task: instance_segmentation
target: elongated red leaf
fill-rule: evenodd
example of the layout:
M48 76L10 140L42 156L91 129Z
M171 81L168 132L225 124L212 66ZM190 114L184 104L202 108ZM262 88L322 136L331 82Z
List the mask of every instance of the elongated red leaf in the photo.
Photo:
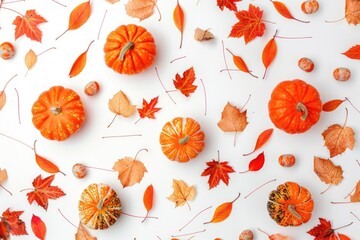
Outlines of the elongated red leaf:
M226 202L222 204L217 207L214 213L211 221L203 223L205 224L212 223L216 223L221 222L228 218L230 215L232 211L233 204L240 196L240 192L239 194L234 200L230 202Z
M352 59L360 60L360 44L353 46L345 52L341 54L343 54L349 58Z
M53 163L47 159L37 154L36 149L36 142L35 140L34 146L35 158L36 162L41 169L48 173L54 174L55 173L59 173L59 172L65 175L63 172L61 172L59 168Z
M273 4L275 8L278 12L280 14L284 17L288 19L292 19L300 22L307 23L309 22L307 21L300 20L292 16L292 15L289 10L284 3L278 1L274 1L270 0Z
M33 233L34 231L35 236L41 240L43 240L45 239L46 231L46 227L45 223L41 220L41 218L33 214L31 221L31 226Z
M265 73L264 71L263 79L264 79L268 68L275 58L277 53L277 45L275 40L276 32L275 35L266 45L263 50L262 55L262 61L265 68Z
M148 215L150 210L152 209L153 205L153 200L154 192L153 185L149 185L145 191L143 197L143 201L145 208L147 211L146 217L144 218L143 222L145 221Z
M245 154L242 155L246 156L251 154L263 146L268 140L271 136L273 132L273 129L271 128L269 129L268 129L264 131L259 135L257 140L253 151L249 153Z
M173 15L173 20L176 26L179 30L181 34L180 47L181 49L183 40L184 21L184 13L181 6L180 5L178 0L177 0L177 4L174 10Z
M234 55L229 49L227 49L229 52L233 57L233 61L236 66L239 70L249 74L254 77L257 78L257 76L253 75L249 69L248 69L247 65L243 59L239 56Z
M239 172L241 173L245 173L251 171L258 171L263 167L265 160L264 152L263 152L259 154L256 158L251 161L250 162L248 166L248 170L243 172Z
M335 110L346 100L337 99L333 99L335 100L331 100L323 104L322 110L326 112L330 112Z
M87 61L87 53L91 45L94 41L92 41L88 46L88 47L85 52L84 52L77 58L73 64L71 69L69 73L69 77L71 78L76 76L80 73L81 73L85 66Z

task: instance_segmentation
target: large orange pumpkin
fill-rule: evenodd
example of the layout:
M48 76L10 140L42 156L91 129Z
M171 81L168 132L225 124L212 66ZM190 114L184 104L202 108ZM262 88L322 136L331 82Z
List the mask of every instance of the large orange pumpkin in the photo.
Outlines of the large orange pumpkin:
M309 221L311 217L314 204L310 192L305 188L294 182L286 182L278 186L277 189L272 191L269 195L269 200L267 204L267 209L269 214L271 218L277 222L281 226L298 226Z
M322 103L318 91L312 86L301 80L298 79L290 81L282 81L275 87L271 95L271 98L268 104L269 115L271 120L276 127L288 133L294 134L295 133L303 133L309 129L318 122L322 108Z
M205 136L204 132L200 128L200 124L191 118L186 118L178 117L168 122L163 126L162 131L160 135L160 142L163 153L171 160L181 162L187 162L191 159L197 157L200 152L204 149L205 143Z
M34 125L46 139L62 141L65 140L79 130L85 121L86 115L83 104L78 94L73 90L59 86L55 86L43 92L35 102L32 107L32 112L33 116L32 121Z
M115 71L122 74L127 74L127 75L139 73L145 70L154 63L156 54L156 47L154 39L150 32L149 32L143 27L132 24L128 25L122 25L108 35L104 48L106 65Z
M85 225L92 229L107 229L117 221L121 214L121 202L117 194L109 185L103 184L94 184L96 183L90 185L82 192L80 201L78 205L80 221Z

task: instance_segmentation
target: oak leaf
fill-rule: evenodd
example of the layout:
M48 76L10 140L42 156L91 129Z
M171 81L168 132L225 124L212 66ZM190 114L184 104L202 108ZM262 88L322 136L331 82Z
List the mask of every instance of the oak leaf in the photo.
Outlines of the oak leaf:
M61 189L56 186L51 186L51 184L54 179L55 175L50 175L50 176L43 179L42 178L40 174L39 176L35 178L32 184L34 186L34 190L28 193L27 192L28 201L31 205L33 201L34 201L38 203L38 205L42 207L46 210L47 210L48 206L48 200L51 199L55 200L56 199L61 197L65 195L65 194Z
M360 60L360 44L356 45L355 45L348 49L346 52L342 53L343 54L349 58L351 59L355 59Z
M135 111L136 109L136 105L131 105L130 102L125 94L121 91L119 91L110 99L108 104L110 111L118 115L123 115L121 116L127 117L131 116Z
M223 11L225 7L232 11L235 11L236 13L237 9L236 2L240 2L242 0L217 0L217 6Z
M348 147L351 151L353 149L355 144L355 140L354 136L355 134L352 128L344 126L340 126L339 124L336 124L329 126L322 134L325 142L325 146L329 149L330 153L330 157L333 157L343 153Z
M137 18L141 21L149 17L153 14L154 11L153 11L156 4L156 0L130 0L125 6L126 13L131 17Z
M140 183L144 175L147 170L143 163L142 162L129 157L124 157L126 158L120 159L114 163L113 170L117 171L119 174L118 173L118 178L122 184L123 188L131 186L137 183Z
M181 90L179 91L187 97L197 89L197 86L193 84L196 78L194 68L192 67L190 68L184 72L182 77L177 73L175 77L175 80L173 80L173 83L176 89Z
M156 98L151 99L149 103L144 99L143 100L142 108L137 109L141 118L143 118L147 117L148 118L155 119L155 115L154 114L160 110L162 109L154 107L157 105L158 101L158 97L154 97Z
M0 239L6 239L4 240L10 239L10 235L14 235L16 236L23 235L27 235L26 227L25 222L20 219L20 217L23 213L23 211L12 211L11 212L9 208L7 210L3 212L1 217L0 218Z
M36 237L40 239L40 240L44 240L45 239L46 231L47 229L45 224L40 217L37 216L33 214L31 220L31 227Z
M8 178L8 175L6 169L1 169L0 167L0 185L6 182Z
M213 160L209 162L206 162L207 167L200 176L209 176L208 185L209 183L209 189L216 187L220 182L220 180L226 184L227 186L229 183L229 178L230 180L229 173L230 173L236 172L235 171L232 167L228 165L228 162L222 162L214 160Z
M223 110L221 119L217 124L220 129L225 132L242 132L246 127L248 123L247 121L246 110L242 112L241 111L241 110L236 107L232 105L228 102L225 106Z
M319 177L321 181L327 183L325 184L330 184L337 185L342 181L343 177L343 171L341 167L342 166L335 166L331 160L329 159L325 159L317 157L314 157L314 171Z
M360 202L360 182L359 180L355 188L355 192L351 195L350 196L350 201L353 202Z
M40 42L42 41L42 33L40 29L38 27L39 24L47 22L47 20L41 16L37 14L35 10L27 10L25 15L23 16L17 16L13 22L14 25L16 25L15 32L15 40L24 35L33 40Z
M259 9L261 8L255 6L249 3L249 7L248 11L244 10L234 13L239 21L233 26L231 31L229 35L229 37L233 37L237 38L244 37L245 43L246 44L253 40L257 37L259 37L263 36L266 28L266 26L262 21L263 11Z
M79 223L78 230L77 228L77 233L75 235L75 240L97 240L97 238L91 236L83 225L84 224Z
M6 103L6 95L4 91L0 91L0 110L2 110L2 109Z
M186 204L188 204L188 201L190 201L194 199L196 192L194 186L188 186L183 180L179 180L173 179L173 193L167 199L175 203L175 207L180 207Z
M214 38L214 36L211 32L207 30L203 30L199 28L196 28L195 31L194 36L195 40L200 41L205 41L210 40Z

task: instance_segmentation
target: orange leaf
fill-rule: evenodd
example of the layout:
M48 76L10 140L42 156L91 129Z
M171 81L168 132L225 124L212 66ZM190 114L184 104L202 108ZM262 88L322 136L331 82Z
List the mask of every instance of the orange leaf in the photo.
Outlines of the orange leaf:
M263 146L268 140L271 136L273 132L273 129L271 128L269 129L268 129L264 131L259 135L257 140L253 151L249 153L245 154L242 155L245 156L246 156L251 154Z
M323 104L322 110L326 112L330 112L335 110L346 100L335 99L333 100L331 100Z
M360 46L359 44L354 46L353 46L345 52L341 54L343 54L349 58L351 59L355 59L360 60Z
M42 41L42 33L40 29L38 27L39 24L47 22L48 21L41 16L37 14L35 10L27 10L25 16L17 16L13 22L14 25L16 25L15 32L15 40L24 35L33 40L40 42Z
M173 20L176 26L180 32L181 33L180 48L182 47L183 36L184 24L184 13L180 5L178 0L177 0L177 4L173 12Z
M125 94L121 91L119 91L110 99L108 104L110 111L118 115L123 115L121 116L127 117L131 116L135 111L136 109L136 105L131 105L130 102Z
M25 64L27 67L29 71L34 65L37 61L37 55L35 53L31 48L25 56Z
M360 181L358 181L357 185L356 185L354 194L350 195L350 201L353 202L360 202Z
M97 240L97 238L91 236L83 225L84 224L79 223L78 229L76 234L75 235L75 240Z
M94 41L95 40L91 41L86 50L86 51L81 54L80 55L75 61L72 66L71 71L70 69L69 76L70 78L78 75L84 68L86 64L87 60L87 53L91 45Z
M143 177L145 172L147 172L147 170L143 163L137 160L133 159L129 157L124 157L126 158L120 159L114 163L113 170L117 171L119 174L118 173L118 178L123 186L123 188L134 185L136 183L140 183Z
M232 211L233 204L240 196L240 192L237 197L231 202L227 202L222 204L217 207L213 215L213 217L211 221L210 222L206 222L203 224L212 223L216 223L221 222L228 218L230 215Z
M355 134L352 128L344 126L343 127L338 124L336 124L329 126L322 134L325 142L325 146L329 149L330 153L330 157L333 157L343 153L348 147L351 151L354 148L355 140L354 136Z
M65 175L64 173L60 171L60 170L55 164L43 157L37 154L36 151L35 145L36 141L35 140L34 146L35 158L36 162L41 169L48 173L52 173L51 174L55 173L59 173L59 172Z
M148 212L152 209L153 203L153 193L154 195L153 186L151 185L149 185L145 191L144 194L143 198L143 202L145 207Z
M32 230L37 238L43 240L45 239L46 231L46 226L44 222L37 216L33 214L31 220L31 226Z
M0 185L7 181L8 177L6 169L1 169L0 167Z
M226 184L227 186L229 183L229 173L233 173L235 172L233 168L229 166L227 161L223 162L213 160L209 162L206 162L207 167L200 176L209 176L208 185L209 183L209 189L211 189L217 186L220 182L220 180Z
M263 167L265 160L265 156L263 151L262 153L260 153L257 157L250 161L248 168L249 169L245 172L252 171L258 171ZM242 173L244 173L243 171Z
M247 124L248 124L246 115L246 111L242 112L236 107L232 105L228 102L224 108L222 114L221 120L217 124L220 129L225 132L241 132L246 128Z
M155 108L158 102L158 97L152 98L149 104L144 98L143 101L142 108L138 110L139 113L141 118L143 118L147 117L153 119L155 119L155 115L153 115L161 109L162 108Z
M141 21L149 17L153 14L153 10L156 4L156 0L130 0L125 6L126 13L130 16L136 18L140 19L140 21Z
M329 159L325 159L317 157L314 157L314 171L319 177L321 181L327 183L325 184L330 184L337 185L342 181L343 177L343 171L341 167L342 166L335 166L331 160Z
M24 221L20 219L20 217L23 213L23 211L10 211L9 207L7 210L2 213L2 216L0 216L0 238L6 240L10 240L10 235L18 236L21 235L28 235L27 231L26 230L26 226Z
M339 240L351 240L349 237L343 234L338 234Z
M237 2L242 1L240 0L217 0L217 5L221 10L222 11L223 11L225 7L232 11L238 12L237 11L236 1Z
M6 103L6 95L4 91L0 91L0 110L2 110L2 109Z
M291 240L291 238L287 236L284 236L280 234L276 233L277 234L273 234L269 236L269 240Z
M234 55L229 49L227 49L229 52L233 57L233 61L237 68L241 71L248 73L252 76L256 78L258 77L254 75L253 75L249 69L248 68L244 60L239 56Z
M307 21L303 21L293 17L289 10L284 3L278 1L274 1L270 0L273 4L275 8L278 12L280 14L284 17L286 18L295 20L300 22L307 23L309 22Z
M263 79L264 79L268 68L273 61L276 56L277 52L277 45L275 40L276 32L275 35L266 45L263 50L262 55L262 61L265 68L265 73L264 71Z
M179 180L173 179L173 192L167 199L175 203L175 207L184 206L186 202L190 209L190 205L187 202L193 200L196 194L196 192L194 186L188 186L183 180Z
M345 17L348 23L356 25L360 23L360 1L346 0L345 11Z
M197 89L197 86L193 84L196 78L195 76L195 72L193 68L194 67L191 67L183 73L183 77L180 77L180 75L176 73L175 80L173 80L173 83L176 89L181 90L179 91L187 97Z

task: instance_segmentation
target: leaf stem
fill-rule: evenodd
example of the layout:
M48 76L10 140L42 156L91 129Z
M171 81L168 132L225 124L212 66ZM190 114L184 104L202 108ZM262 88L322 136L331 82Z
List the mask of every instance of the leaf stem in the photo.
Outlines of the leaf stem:
M31 188L28 188L20 190L20 192L27 191L31 191L35 190Z
M224 41L222 39L222 49L223 57L226 68L227 70L229 68L226 60L225 51ZM232 79L230 72L231 71L227 71L230 79Z
M360 10L356 10L356 11L351 12L347 14L343 17L339 19L335 20L325 20L326 23L335 23L343 20L348 16L353 14L356 13L360 12Z
M313 37L311 36L298 37L294 37L280 36L276 36L276 38L283 39L288 39L292 40L301 39L310 39Z
M102 139L111 138L115 138L130 137L139 137L143 135L139 134L131 134L129 135L116 135L106 136L102 136Z
M9 136L2 133L0 133L0 135L1 135L17 142L22 144L26 146L32 150L34 150L31 146L21 141Z
M155 2L155 6L159 14L159 18L158 21L161 21L162 17L161 12L157 4Z
M56 47L52 47L36 55L38 57L43 54L53 49L56 49Z
M1 8L6 10L11 11L19 15L24 18L26 16L17 11L3 6L1 6Z
M359 113L360 113L360 110L355 107L349 99L350 98L345 97L345 100L348 101L351 106Z
M144 151L148 152L148 149L144 148L142 149L140 149L136 154L134 158L134 162L135 161L137 157L140 152Z
M202 230L190 233L183 234L177 235L173 235L170 237L182 237L196 234L201 233L206 231L206 229L204 229Z
M186 58L186 56L181 56L183 57L179 57L174 59L169 62L172 63L178 60Z
M8 80L3 88L3 89L0 94L0 98L2 95L4 91L5 93L5 90L7 86L10 82L12 80L18 75L16 74Z
M16 93L17 99L17 106L18 120L19 124L21 124L20 111L20 100L18 90L15 88L14 88Z
M182 227L179 229L179 233L181 231L187 226L202 213L211 208L213 207L211 206L208 207L202 210L198 213L188 222Z
M116 118L118 114L115 114L115 115L112 120L107 127L108 128L112 125Z
M259 231L265 234L269 237L271 236L266 232L263 230L259 228L257 228L258 230Z
M1 184L0 183L0 187L10 194L12 197L13 194Z
M352 192L356 189L356 185L344 198L345 199L350 196Z
M329 184L329 185L325 190L320 193L320 194L324 194L325 192L329 190L332 185L333 184Z
M360 223L360 218L352 212L349 213L352 214Z
M204 114L206 117L207 113L207 98L206 89L204 83L202 79L200 79L200 80L202 84L204 95Z
M241 195L241 193L237 194L239 195L230 203L233 203L239 199Z
M114 170L107 169L95 167L84 165L85 168L95 169L104 171L115 172Z
M77 227L66 217L65 216L61 211L62 210L58 209L59 212L63 218L75 228L79 228Z
M65 31L56 38L54 39L57 40L70 30L71 29L66 29Z
M107 8L102 19L98 33L97 39L99 40L100 35L103 25L105 18L107 14Z
M167 91L165 87L160 78L157 67L155 67L156 74L159 81L165 92L174 104L176 104L176 103Z
M345 228L353 224L353 222L352 222L348 224L337 228L333 229L335 231L340 229Z
M125 214L124 215L136 218L140 218L142 219L145 217L143 216L139 216L131 214L125 212L121 212L121 214ZM158 217L148 216L147 217L147 218L158 219Z
M54 2L59 5L64 6L62 7L67 7L67 6L55 0L51 0ZM25 1L26 0L24 0L24 1Z
M0 9L2 5L5 4L10 4L19 2L23 2L26 0L16 0L12 1L2 1L0 4Z
M243 198L245 199L255 192L259 189L268 184L272 182L276 181L276 179L272 179L274 180L271 180L261 185L252 191Z

